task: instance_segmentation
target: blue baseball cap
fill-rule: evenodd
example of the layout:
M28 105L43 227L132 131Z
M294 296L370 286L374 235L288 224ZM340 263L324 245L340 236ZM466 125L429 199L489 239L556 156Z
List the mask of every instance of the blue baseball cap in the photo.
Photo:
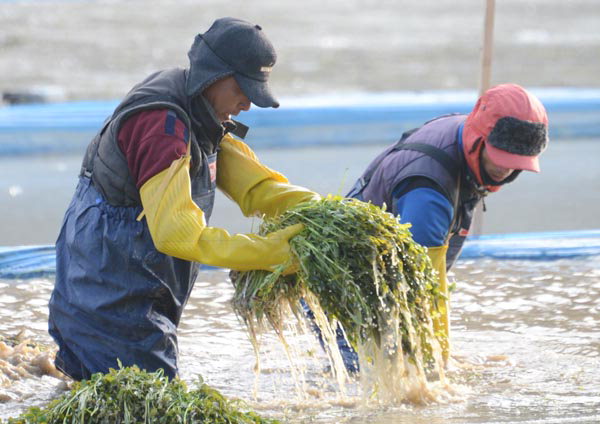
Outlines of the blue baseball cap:
M272 94L268 85L268 79L276 61L276 52L260 26L235 18L227 17L216 20L206 33L197 35L188 53L190 68L186 84L186 91L189 96L196 96L216 81L231 75L235 78L243 92L254 105L265 108L270 107L277 108L279 103Z

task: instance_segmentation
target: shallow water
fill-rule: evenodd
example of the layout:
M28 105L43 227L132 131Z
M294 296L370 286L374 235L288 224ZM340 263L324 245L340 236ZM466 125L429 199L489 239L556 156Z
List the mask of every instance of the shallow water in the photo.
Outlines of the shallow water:
M311 394L304 400L297 398L285 354L271 333L264 341L258 400L253 397L255 384L253 351L243 327L233 313L229 302L233 292L226 271L205 271L201 273L185 312L180 329L181 375L190 382L199 375L228 396L241 398L265 415L281 418L286 422L359 423L537 423L594 423L600 420L600 257L585 259L544 262L479 260L458 262L453 278L458 281L452 303L453 341L454 359L463 365L452 369L450 379L459 389L462 399L446 404L418 407L407 405L382 409L364 409L351 400L345 407L337 397L334 384L321 374L328 363L311 335L292 338L308 368L307 379ZM43 343L51 343L46 331L47 303L52 285L52 280L10 281L0 281L0 335L13 335L23 329L32 330L34 339ZM59 381L51 377L25 379L14 386L2 389L24 400L0 404L0 418L17 414L27 406L42 403L61 391Z

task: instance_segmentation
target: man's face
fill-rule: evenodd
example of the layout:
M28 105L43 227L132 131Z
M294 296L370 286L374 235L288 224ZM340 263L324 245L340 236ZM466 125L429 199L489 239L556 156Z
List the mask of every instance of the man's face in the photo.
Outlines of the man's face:
M496 182L501 182L508 177L513 173L514 169L506 168L500 166L493 163L490 158L487 151L484 146L481 153L483 165L487 174Z
M246 111L250 109L251 103L242 91L237 82L233 76L230 76L217 81L204 90L203 94L205 98L212 106L219 121L223 122L231 119L231 115L237 116L240 111Z

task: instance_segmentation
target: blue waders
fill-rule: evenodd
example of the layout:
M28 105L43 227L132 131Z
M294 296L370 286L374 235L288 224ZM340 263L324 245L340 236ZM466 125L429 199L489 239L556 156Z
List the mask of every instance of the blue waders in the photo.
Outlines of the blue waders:
M198 272L197 264L164 255L155 249L147 225L135 219L141 211L141 207L116 207L109 205L87 177L81 177L73 199L65 215L62 228L56 244L57 258L57 271L55 287L50 300L49 331L60 348L56 360L57 367L76 380L89 378L91 374L117 367L117 358L126 366L135 364L152 372L162 367L168 377L177 375L177 355L178 351L176 331L182 312Z

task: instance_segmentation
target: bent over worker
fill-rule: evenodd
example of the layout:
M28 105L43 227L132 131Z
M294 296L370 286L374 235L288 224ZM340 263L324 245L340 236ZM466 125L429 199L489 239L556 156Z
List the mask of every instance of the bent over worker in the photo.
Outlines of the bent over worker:
M209 226L216 186L238 204L244 215L276 215L298 203L319 197L316 193L290 184L284 176L262 165L248 146L230 134L242 135L244 127L232 121L230 116L249 109L252 103L260 107L279 107L266 82L276 60L275 51L260 26L232 18L223 18L214 22L207 32L196 37L189 52L190 69L168 69L152 74L128 93L91 142L84 157L78 186L66 213L57 243L57 276L50 301L49 331L59 347L55 366L74 379L84 379L97 372L106 372L120 360L124 366L136 365L151 372L161 368L169 378L177 374L177 327L195 281L200 263L239 270L270 269L290 261L288 240L302 229L298 224L264 236L235 234Z
M411 223L410 230L415 241L426 247L434 267L437 271L440 290L446 299L437 306L438 317L434 319L434 327L440 338L445 358L449 355L450 324L449 319L449 296L446 274L458 257L470 228L475 207L489 193L498 191L502 186L513 181L523 170L540 172L539 157L548 144L548 118L544 107L536 97L517 84L503 84L490 89L482 95L469 115L454 114L436 118L413 130L406 132L398 142L389 147L373 160L348 195L380 206L384 205L404 223ZM348 370L356 369L356 356L343 340L339 342Z

